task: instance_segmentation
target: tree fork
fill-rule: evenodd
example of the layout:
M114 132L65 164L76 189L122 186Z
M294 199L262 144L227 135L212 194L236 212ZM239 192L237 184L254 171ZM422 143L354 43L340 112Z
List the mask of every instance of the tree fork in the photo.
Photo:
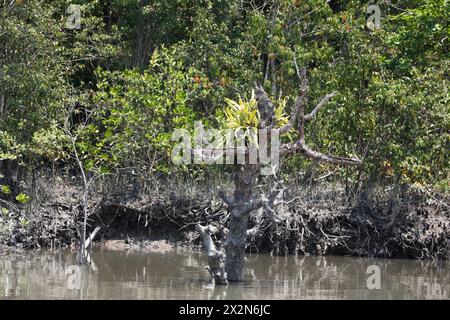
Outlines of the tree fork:
M227 236L223 244L224 252L216 248L211 237L215 227L209 226L205 227L201 226L196 227L200 233L205 247L208 253L208 265L207 269L211 274L216 284L225 284L229 282L239 282L244 280L245 251L247 238L258 234L263 216L261 210L257 217L257 223L253 228L247 229L251 212L258 209L267 211L267 216L272 222L277 223L276 213L273 208L283 202L275 201L281 190L273 190L267 198L259 196L254 197L253 193L261 167L260 164L236 165L234 181L234 197L230 198L222 190L219 195L227 206L230 213L230 219ZM305 69L299 70L294 55L294 63L301 83L298 95L288 124L279 129L281 135L295 128L299 139L294 143L282 145L280 151L280 155L284 156L294 153L298 153L313 160L341 165L349 165L360 166L363 162L358 158L349 158L327 155L309 148L305 142L305 123L313 120L319 111L336 93L327 94L309 114L305 114L305 106L308 100L309 85ZM273 106L262 86L256 84L258 109L265 110L269 106ZM273 129L276 123L267 118L273 114L269 112L260 113L260 128Z

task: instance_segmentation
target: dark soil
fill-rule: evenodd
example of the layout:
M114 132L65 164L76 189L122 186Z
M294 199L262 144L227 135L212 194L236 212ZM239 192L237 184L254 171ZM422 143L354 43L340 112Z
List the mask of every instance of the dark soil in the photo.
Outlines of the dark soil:
M288 187L284 195L286 203L277 209L281 221L277 224L264 220L260 233L248 241L247 251L270 253L278 255L291 254L346 255L390 258L445 259L450 258L450 213L448 196L413 188L403 187L365 190L351 196L340 187L328 184L300 188L296 186ZM133 249L170 250L173 246L196 247L201 245L199 235L195 230L196 223L213 224L218 228L217 240L225 236L228 213L225 206L213 191L203 188L175 188L163 184L157 187L133 188L114 195L103 186L91 194L89 210L90 214L88 232L99 225L102 229L96 238L115 250ZM9 215L3 214L0 221L0 244L19 248L54 247L78 245L82 209L80 205L81 189L66 179L55 179L42 190L29 205L10 209Z

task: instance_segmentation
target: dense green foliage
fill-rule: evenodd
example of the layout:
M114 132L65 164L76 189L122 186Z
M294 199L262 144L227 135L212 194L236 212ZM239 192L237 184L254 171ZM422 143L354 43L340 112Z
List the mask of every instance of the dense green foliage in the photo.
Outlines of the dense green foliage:
M363 176L380 181L394 180L433 185L442 189L449 189L450 150L449 65L448 45L450 4L448 0L380 1L381 29L369 30L367 26L367 1L281 0L277 1L239 0L165 0L25 1L0 1L0 99L0 160L11 159L23 165L38 168L49 163L59 166L72 166L73 151L68 132L76 136L75 145L86 168L103 172L129 168L138 173L159 172L167 173L182 169L170 163L171 135L175 128L193 128L194 121L201 120L208 126L220 126L228 100L250 99L254 80L262 82L275 101L287 100L286 113L291 109L299 84L294 64L307 67L311 85L308 111L326 94L336 90L337 95L307 128L307 142L321 151L340 155L361 155L365 161ZM68 30L66 9L71 2L81 5L81 29ZM286 164L285 174L305 170L311 163L295 157ZM273 62L276 68L266 68L266 61ZM273 18L274 7L278 14Z

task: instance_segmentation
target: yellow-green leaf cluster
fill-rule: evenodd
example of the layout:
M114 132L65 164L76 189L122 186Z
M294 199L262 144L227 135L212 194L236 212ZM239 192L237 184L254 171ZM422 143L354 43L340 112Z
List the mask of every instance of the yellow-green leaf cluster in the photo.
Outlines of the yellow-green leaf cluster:
M259 127L260 118L258 110L254 92L252 92L251 100L244 100L240 97L238 101L234 101L230 99L225 99L227 106L225 109L226 122L225 125L228 129L251 128L255 128Z

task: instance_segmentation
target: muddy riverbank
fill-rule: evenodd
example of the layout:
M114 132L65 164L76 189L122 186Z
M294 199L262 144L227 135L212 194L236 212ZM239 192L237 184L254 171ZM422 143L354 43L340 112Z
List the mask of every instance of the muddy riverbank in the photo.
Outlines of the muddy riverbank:
M248 240L247 251L283 255L301 254L326 255L347 255L385 258L446 259L450 258L450 214L448 197L415 188L392 188L365 190L351 196L339 185L316 185L305 188L290 185L284 195L285 203L279 210L279 222L263 221L261 232ZM215 225L219 230L215 236L219 240L226 234L227 210L214 191L207 187L177 188L165 188L162 185L133 192L128 190L113 194L110 190L99 188L90 195L88 232L97 226L102 227L95 242L103 242L112 249L127 250L146 248L150 250L169 250L175 247L201 247L200 238L194 227L198 223ZM36 200L25 206L8 207L8 213L1 216L0 244L12 247L30 248L76 246L78 242L82 210L80 205L81 189L64 179L54 179L51 188L41 189Z

